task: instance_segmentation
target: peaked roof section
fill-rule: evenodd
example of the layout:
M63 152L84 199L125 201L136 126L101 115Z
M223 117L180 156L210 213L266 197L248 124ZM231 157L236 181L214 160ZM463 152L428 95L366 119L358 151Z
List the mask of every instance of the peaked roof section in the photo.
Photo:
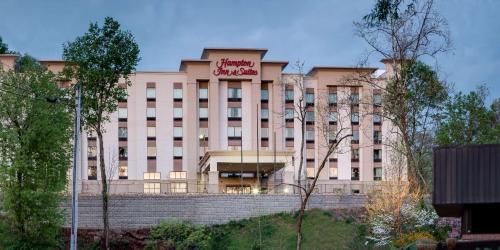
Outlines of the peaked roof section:
M201 59L207 59L208 53L211 51L223 51L242 52L260 52L261 56L261 60L264 57L268 50L263 48L240 48L222 47L205 47L203 50L201 57Z

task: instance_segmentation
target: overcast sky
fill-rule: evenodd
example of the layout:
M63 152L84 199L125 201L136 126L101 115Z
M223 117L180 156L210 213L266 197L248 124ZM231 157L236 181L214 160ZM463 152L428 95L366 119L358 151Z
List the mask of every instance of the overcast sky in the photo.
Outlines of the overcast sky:
M112 16L120 22L123 28L132 32L140 46L142 59L137 70L178 70L181 58L199 58L203 47L248 47L269 48L266 59L294 61L298 59L305 61L307 67L318 65L352 66L357 64L367 47L361 39L355 36L353 21L358 20L372 8L374 1L280 1L276 0L250 1L135 1L131 0L41 1L1 0L0 5L0 34L10 49L30 54L40 59L61 59L62 44L85 32L90 22L102 22L105 16ZM456 90L469 91L479 84L486 84L491 92L488 102L494 97L500 97L500 0L437 0L438 9L448 21L453 41L454 51L438 56L440 76L454 85ZM371 60L371 66L382 67L375 55Z

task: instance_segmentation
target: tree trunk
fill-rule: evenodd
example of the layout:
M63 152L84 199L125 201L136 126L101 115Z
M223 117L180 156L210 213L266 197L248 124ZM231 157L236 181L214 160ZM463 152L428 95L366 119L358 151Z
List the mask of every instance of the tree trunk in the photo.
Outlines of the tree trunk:
M102 202L103 218L103 229L104 243L105 249L109 249L109 229L108 206L108 201L109 197L108 190L106 170L104 158L104 146L102 132L99 126L96 132L97 132L99 144L99 151L100 171L101 175L102 193L102 198L103 204Z

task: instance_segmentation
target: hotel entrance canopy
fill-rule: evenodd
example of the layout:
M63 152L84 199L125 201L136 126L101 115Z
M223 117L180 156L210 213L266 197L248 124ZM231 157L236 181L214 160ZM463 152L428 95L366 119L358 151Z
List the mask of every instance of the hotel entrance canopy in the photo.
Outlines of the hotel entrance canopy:
M207 151L199 163L199 170L201 173L214 172L256 172L258 166L259 172L266 173L272 173L292 164L294 151L259 151L257 156L257 151L252 151L222 150L220 151Z

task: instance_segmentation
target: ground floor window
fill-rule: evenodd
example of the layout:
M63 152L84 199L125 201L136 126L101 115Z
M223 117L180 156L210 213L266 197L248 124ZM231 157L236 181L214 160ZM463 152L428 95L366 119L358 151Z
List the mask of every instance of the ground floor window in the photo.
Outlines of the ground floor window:
M177 182L173 183L170 183L170 191L173 193L186 193L187 191L187 183L183 182Z
M88 180L97 180L97 166L88 166Z
M374 180L382 180L382 168L380 167L375 167L374 170Z
M148 182L144 183L144 193L149 194L159 194L160 192L160 183L155 183Z
M128 167L124 165L123 165L119 167L119 179L128 179Z
M251 192L251 187L249 186L243 186L239 185L241 186L226 186L225 191L228 194L250 194Z
M351 168L351 180L359 180L359 169L358 167L355 167Z
M186 172L184 171L171 171L170 174L170 179L186 179Z
M329 175L330 179L337 179L338 177L338 171L337 167L330 167L329 170Z
M306 170L307 178L315 178L315 171L314 167L310 167L306 168Z

